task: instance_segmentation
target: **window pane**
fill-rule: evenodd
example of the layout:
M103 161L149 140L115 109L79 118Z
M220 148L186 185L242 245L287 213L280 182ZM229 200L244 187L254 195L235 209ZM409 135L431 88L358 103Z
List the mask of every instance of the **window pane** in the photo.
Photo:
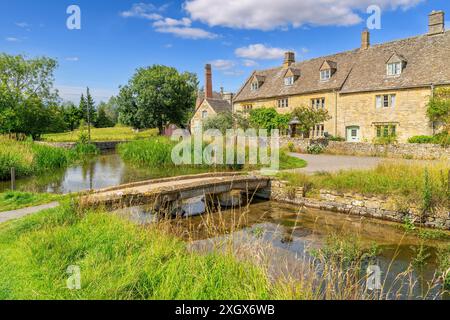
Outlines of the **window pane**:
M395 107L396 101L396 95L391 95L391 107Z
M376 96L376 108L381 108L382 104L381 96Z
M383 106L387 108L388 106L389 108L389 97L388 95L384 95L383 98Z

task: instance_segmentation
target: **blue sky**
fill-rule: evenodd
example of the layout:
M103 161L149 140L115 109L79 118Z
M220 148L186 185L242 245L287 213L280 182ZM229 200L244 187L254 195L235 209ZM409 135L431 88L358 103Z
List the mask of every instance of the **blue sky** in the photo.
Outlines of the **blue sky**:
M372 44L423 34L427 29L427 15L434 9L447 11L446 19L450 21L450 1L446 0L268 0L188 0L184 1L74 0L0 0L0 52L11 54L23 54L29 57L46 55L59 60L55 83L63 98L77 101L84 87L89 86L96 100L106 100L109 96L117 93L120 85L126 84L136 68L158 64L173 66L182 71L196 72L203 85L203 70L205 63L213 63L214 86L217 91L222 85L226 91L237 91L252 70L279 66L282 62L282 53L286 50L295 50L298 60L306 59L356 48L360 46L360 34L369 16L366 12L368 5L377 4L382 10L380 30L371 30ZM69 30L66 26L66 21L69 16L66 12L68 5L78 5L81 10L81 30Z

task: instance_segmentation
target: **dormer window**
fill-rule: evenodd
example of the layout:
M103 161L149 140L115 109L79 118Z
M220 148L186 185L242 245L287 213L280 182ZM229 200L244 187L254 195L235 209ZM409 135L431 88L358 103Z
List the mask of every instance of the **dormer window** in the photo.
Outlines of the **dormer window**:
M300 70L296 68L292 67L289 67L284 74L284 82L285 86L290 86L294 85L295 81L300 77Z
M257 82L253 82L251 85L251 90L254 91L258 90L259 88L259 83Z
M402 74L403 70L406 66L407 62L405 58L401 55L394 53L386 63L387 72L387 76L393 77L394 76L399 76Z
M325 60L322 65L320 69L320 80L323 81L327 81L331 79L332 75L336 72L337 68L337 63L333 61L329 60Z
M294 76L292 76L284 78L284 82L286 86L292 86L294 83Z
M265 76L259 75L254 75L253 79L251 83L251 90L254 91L258 90L264 82L265 80Z
M387 66L387 75L390 76L396 76L401 74L402 72L402 63L400 62L397 62L393 63L389 63Z
M331 69L327 69L329 70L322 70L320 73L320 77L321 81L326 81L330 79L331 77Z

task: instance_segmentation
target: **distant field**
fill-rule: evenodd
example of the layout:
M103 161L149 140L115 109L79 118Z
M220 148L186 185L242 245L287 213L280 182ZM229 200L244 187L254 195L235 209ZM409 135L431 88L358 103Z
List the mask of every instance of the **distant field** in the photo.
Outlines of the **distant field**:
M158 131L157 129L151 129L139 132L139 133L134 132L132 128L126 127L116 127L112 128L100 128L102 129L93 128L91 131L91 137L93 141L98 141L133 140L144 139L153 136L157 135ZM75 131L63 133L53 134L47 134L42 136L42 140L50 142L74 142L78 141L79 137L79 131L75 129Z

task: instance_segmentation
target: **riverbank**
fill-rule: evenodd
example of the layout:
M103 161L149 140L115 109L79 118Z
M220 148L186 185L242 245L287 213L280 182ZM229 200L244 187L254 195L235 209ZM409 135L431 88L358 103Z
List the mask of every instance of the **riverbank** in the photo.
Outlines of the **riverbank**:
M110 213L83 211L67 202L61 207L45 211L32 216L0 225L0 299L128 299L132 300L153 299L187 299L191 300L218 299L329 299L384 299L388 297L367 294L364 288L366 282L361 274L364 266L378 255L381 247L362 242L355 236L347 238L331 233L320 246L311 247L305 257L297 253L295 260L280 254L290 248L301 248L298 238L303 229L300 216L292 215L282 225L269 227L257 222L260 218L241 212L218 212L193 221L185 219L169 221L164 220L143 227ZM80 290L68 290L67 284L77 284L67 271L71 265L73 270L80 270ZM207 230L207 242L197 241L182 241L181 237L189 239L201 229ZM436 288L439 284L438 279L431 278L429 287L424 288L424 292L440 296ZM293 264L296 277L284 276L285 263ZM308 221L313 225L322 230L315 217L311 216ZM414 271L405 264L405 281ZM272 274L270 265L275 261L278 273ZM279 217L281 211L277 207L273 217ZM245 227L250 220L257 218L249 227ZM396 298L395 293L390 291L390 298ZM195 228L184 227L185 222ZM248 230L245 237L240 230ZM265 217L268 210L259 213ZM208 250L201 249L206 242ZM343 231L348 228L335 226ZM236 219L236 214L245 219ZM234 237L224 237L226 233ZM273 239L276 245L267 240Z
M365 170L353 170L334 172L321 172L313 174L286 172L279 175L280 181L272 186L271 197L277 200L295 203L302 203L306 205L335 211L384 219L400 222L422 225L433 228L450 229L449 204L449 165L445 162L429 164L424 163L406 164L386 162L378 165L375 169Z
M11 176L11 168L15 168L15 174L17 178L42 174L54 170L60 169L83 160L85 157L97 154L97 149L91 145L83 145L79 144L74 148L70 150L43 145L30 141L17 141L4 138L0 138L0 181L9 180Z
M40 193L19 192L15 191L8 191L0 194L0 214L6 211L10 211L45 204L55 201L62 200L64 196L54 194Z

